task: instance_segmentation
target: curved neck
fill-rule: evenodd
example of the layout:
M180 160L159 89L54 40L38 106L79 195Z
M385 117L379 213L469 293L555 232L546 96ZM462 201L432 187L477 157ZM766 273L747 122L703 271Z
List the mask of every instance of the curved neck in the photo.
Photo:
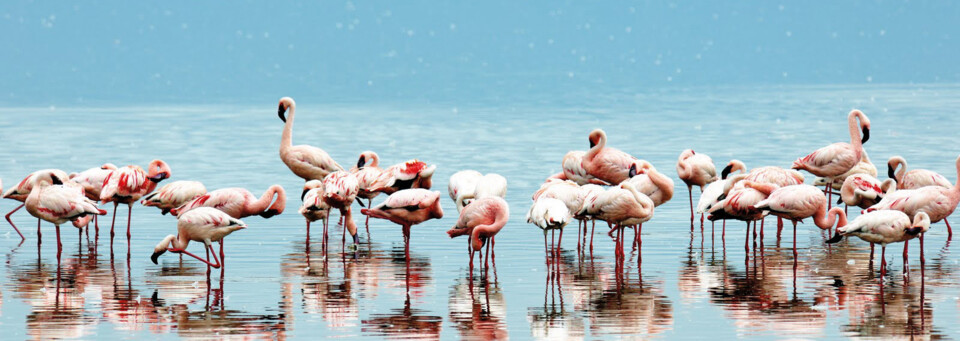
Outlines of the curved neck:
M891 159L889 167L891 167L896 172L894 177L899 184L907 170L907 165L906 160L900 157L895 157Z
M294 123L295 113L295 104L291 104L289 107L289 114L286 120L282 136L281 144L281 148L292 147L292 128Z
M489 235L495 233L504 227L507 222L509 213L505 210L500 208L496 208L495 217L493 222L489 224L482 224L474 227L471 233L471 239L474 251L479 251L483 246L483 241L480 240L480 234L483 233Z
M652 183L663 193L662 201L660 202L665 202L671 199L674 191L673 184L667 177L660 173L655 171L651 171L647 173L650 178Z
M848 117L848 127L851 140L851 145L858 149L858 150L862 148L861 138L860 134L859 127L857 120L860 114L858 110L857 112L851 113Z
M692 168L684 159L680 159L682 160L679 160L677 166L678 176L682 179L686 179L690 177Z
M815 225L824 230L832 228L839 218L839 222L838 226L845 226L847 222L846 216L842 208L838 207L833 207L828 213L826 210L826 204L819 207L816 213L813 217Z
M956 192L960 192L960 157L958 157L955 163L955 165L957 173L957 179L954 186L953 190Z
M267 189L259 199L245 206L245 214L258 214L267 210L273 200L274 197L277 192L276 186L272 186Z
M371 160L367 165L364 166L374 167L378 167L379 165L379 158L377 154L373 153L370 154Z
M598 142L584 155L584 159L591 160L605 147L606 138L605 134L601 133L598 137Z
M648 216L653 213L655 207L655 203L647 196L643 194L638 192L633 186L623 186L623 188L630 192L635 198L642 208L643 214Z

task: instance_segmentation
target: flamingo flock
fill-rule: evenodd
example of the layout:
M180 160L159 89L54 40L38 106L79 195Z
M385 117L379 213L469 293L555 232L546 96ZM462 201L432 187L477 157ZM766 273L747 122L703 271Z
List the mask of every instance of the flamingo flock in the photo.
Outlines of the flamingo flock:
M888 179L881 181L863 146L870 138L871 121L860 109L846 115L850 142L833 143L796 159L788 169L772 165L750 169L742 162L731 159L719 173L710 156L687 148L680 153L676 165L677 178L688 188L691 234L699 212L701 232L705 221L724 220L732 220L746 222L747 248L751 229L763 239L764 218L776 216L778 239L785 219L793 224L793 249L796 256L796 224L809 219L821 230L836 231L829 244L853 235L871 244L885 245L920 238L932 225L943 220L952 237L947 219L960 201L960 180L954 185L941 175L922 169L908 170L904 157L892 156L888 162ZM109 163L74 174L54 169L37 170L3 193L3 197L23 203L4 217L22 239L26 238L9 217L22 207L38 220L38 243L41 220L55 224L59 249L59 226L69 222L82 231L92 220L99 233L98 216L108 214L97 205L113 202L111 249L118 205L128 205L126 236L130 244L133 203L139 202L177 218L177 231L157 244L150 258L155 264L165 252L185 254L223 272L225 237L248 227L241 219L256 216L266 219L284 213L287 197L284 187L272 185L258 197L245 188L225 188L209 191L201 182L180 180L156 188L172 175L171 167L163 160L153 160L144 168L134 165L119 167ZM558 257L565 227L577 219L577 254L592 253L596 221L605 222L614 241L616 259L623 260L627 228L634 230L632 243L640 248L643 224L652 220L658 207L674 197L674 180L650 163L612 146L605 131L596 128L587 135L587 151L571 151L560 159L560 172L548 176L532 197L526 221L543 230L546 257ZM436 166L413 158L381 169L379 154L363 150L354 166L346 170L320 147L292 144L296 104L291 97L279 99L278 115L283 123L279 157L292 173L305 181L298 211L305 219L308 244L312 222L322 221L324 251L328 242L328 220L335 209L339 214L345 251L348 233L355 251L362 240L353 216L353 203L360 205L369 239L369 218L388 220L401 226L407 261L414 226L432 219L443 219L441 192L431 191ZM506 201L507 179L501 175L461 169L448 179L448 193L459 215L447 233L450 238L466 236L471 276L476 252L480 252L482 270L495 263L495 238L508 225L510 208ZM834 207L833 194L838 196L836 203L866 210L849 222L846 208ZM207 256L201 257L186 250L191 241L203 243ZM547 234L560 232L553 249L547 245ZM817 177L813 185L806 184L802 170ZM693 187L700 188L699 200L694 205ZM375 206L373 202L381 193L387 197ZM219 258L213 247L214 241L220 244ZM960 156L955 165L960 178Z

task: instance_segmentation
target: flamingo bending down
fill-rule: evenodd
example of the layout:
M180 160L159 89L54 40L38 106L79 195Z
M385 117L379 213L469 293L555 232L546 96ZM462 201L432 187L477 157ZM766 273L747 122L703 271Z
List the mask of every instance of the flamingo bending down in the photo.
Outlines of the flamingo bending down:
M924 212L919 212L915 215L912 224L909 216L901 211L891 210L879 210L862 214L845 226L837 228L837 237L827 242L832 243L839 242L844 236L855 236L872 244L881 244L882 249L881 262L881 278L885 277L885 248L888 243L904 242L904 263L907 258L907 248L906 243L919 235L921 239L921 259L923 250L922 240L922 234L928 231L930 226L930 217Z
M386 168L372 185L370 190L384 193L388 195L402 189L419 188L430 189L432 186L432 176L436 169L436 165L428 165L424 162L414 159Z
M946 219L956 208L960 199L960 156L956 161L956 166L958 179L956 184L948 188L937 186L928 186L915 189L898 190L891 193L887 193L879 203L870 207L867 211L889 209L901 211L911 217L922 211L928 214L932 223L944 220L948 229L948 238L952 238L952 229Z
M375 152L369 151L365 151L360 154L357 165L349 170L350 173L354 174L358 182L358 198L367 199L367 207L372 206L372 199L381 193L372 190L374 184L382 172L379 166L379 157Z
M730 180L729 176L733 171L738 171L742 174L747 171L745 164L738 160L731 160L721 173L721 180L709 183L703 191L697 205L697 209L696 212L702 214L706 212L721 199L718 198L724 194L724 189Z
M583 205L584 199L588 192L582 192L581 187L574 182L569 180L548 179L533 196L534 203L528 214L528 223L531 215L535 217L547 214L556 216L560 214L558 209L551 207L556 204L551 201L548 203L539 203L546 199L552 199L557 200L565 206L565 210L568 214L572 215L580 211ZM545 228L544 222L540 220L540 223L534 222L538 227ZM578 250L580 250L580 232L578 229ZM569 218L563 220L562 225L566 225ZM561 243L563 233L561 228ZM559 242L557 245L559 253ZM601 187L600 192L604 191ZM594 186L600 187L596 185L590 185Z
M416 188L397 191L387 197L385 201L375 207L367 209L361 209L361 214L376 218L388 220L402 226L402 231L404 239L406 259L409 261L410 230L412 225L419 224L430 219L439 219L443 217L443 212L440 203L440 192Z
M55 177L62 180L70 178L69 177L66 172L56 169L43 169L31 173L17 184L17 185L4 192L2 198L11 199L21 202L21 204L5 215L5 218L23 240L25 240L25 238L10 218L12 214L24 206L24 203L31 192L38 177L43 177L48 178ZM38 226L41 219L38 218Z
M696 154L694 150L690 149L686 149L680 155L676 167L679 178L687 185L689 194L691 227L695 219L693 202L692 197L692 187L696 186L700 187L702 196L705 186L708 184L718 180L716 169L711 158L705 154Z
M804 157L794 161L792 168L796 169L805 170L817 176L831 178L839 176L847 172L860 162L863 152L862 144L867 142L869 138L870 121L861 110L852 110L848 115L848 126L850 138L850 143L836 143L823 147ZM858 130L857 120L859 120L859 126L862 131L862 137ZM829 186L825 186L824 192L829 192ZM832 203L828 202L828 207Z
M866 174L855 174L846 178L841 186L840 193L841 198L836 204L843 203L849 206L857 206L865 209L879 202L890 187L895 185L894 181L889 179L883 182L881 182L874 177Z
M234 218L239 219L254 215L258 215L264 218L270 218L283 212L285 208L286 200L285 190L279 185L272 185L258 198L248 190L243 188L228 188L215 190L195 198L176 208L171 209L171 213L178 216L200 207L212 207L224 212Z
M289 97L284 97L279 100L278 116L285 124L282 136L280 148L280 158L294 174L306 180L321 180L327 176L331 172L345 170L335 161L322 149L308 145L300 145L294 146L292 143L292 130L294 122L296 105L293 99ZM285 118L284 114L289 111L289 116Z
M341 216L344 221L344 242L346 232L349 232L353 239L355 245L359 245L359 238L357 233L357 229L352 217L351 204L356 198L359 191L359 187L357 179L355 175L344 171L338 171L330 174L323 181L324 186L323 193L323 201L332 208L336 208L340 210ZM323 240L326 240L326 233Z
M629 178L628 170L638 159L618 149L606 146L607 137L604 131L600 129L596 129L591 132L588 138L590 143L590 150L583 156L582 167L589 175L593 177L611 184L618 184Z
M62 247L60 236L60 225L64 223L90 214L103 216L106 212L97 208L95 203L85 197L84 191L78 186L66 186L58 176L52 173L44 173L33 178L33 188L24 203L27 211L32 215L38 218L52 223L56 226L58 253L58 260Z
M202 183L195 181L175 181L163 186L158 190L143 197L141 201L141 205L156 207L160 209L162 215L165 215L173 209L177 208L198 197L207 193L207 190Z
M632 186L624 183L617 187L610 188L597 196L589 205L585 204L578 213L578 215L591 217L602 220L614 225L615 229L621 234L625 226L641 225L653 217L655 205L651 199ZM623 256L622 238L618 238L616 250L618 258ZM636 231L638 241L641 230Z
M635 164L630 166L628 173L630 177L622 183L632 187L652 200L656 207L668 201L672 198L674 191L674 185L672 180L668 177L659 172L648 162L644 160L638 160Z
M586 154L584 151L570 151L562 158L562 168L561 172L553 175L548 178L549 179L569 180L574 182L579 185L593 184L598 185L611 185L607 182L596 178L589 174L583 167L583 159Z
M298 212L305 217L307 226L307 238L309 241L310 225L312 221L322 220L324 235L326 235L327 227L327 220L329 216L330 206L323 201L323 182L319 180L311 180L306 182L301 196L302 204Z
M745 180L750 174L739 174L726 181L723 198L715 204L707 211L709 214L707 219L713 221L721 219L736 219L746 222L747 226L747 234L749 234L750 222L763 219L765 213L753 206L767 198L767 194L756 189L745 185ZM749 238L745 239L745 249L749 249ZM764 184L768 186L774 186L776 185ZM723 234L725 237L725 229Z
M824 230L833 228L835 224L842 226L846 225L847 221L845 212L839 207L830 208L829 213L827 209L828 204L823 192L814 186L802 184L776 188L772 185L746 181L744 185L769 194L767 198L754 205L755 209L765 211L793 222L794 230L794 255L797 256L796 245L796 224L803 219L812 217L815 225Z
M496 235L503 229L509 218L509 206L504 199L496 196L490 196L478 199L463 209L455 226L446 232L452 238L468 234L468 251L470 255L470 263L469 267L471 276L473 272L473 260L475 252L480 252L483 246L487 245L487 261L489 262L490 251ZM488 238L492 242L487 244Z
M99 202L104 183L106 179L111 173L118 168L112 163L106 163L99 167L91 168L79 173L72 173L68 176L70 180L77 183L82 186L85 194L87 198L95 202ZM94 219L97 236L99 231L98 220L97 215L83 217L74 221L74 226L78 227L86 226L89 221L84 220Z
M477 183L483 178L483 174L475 170L463 170L455 173L450 177L448 185L448 193L450 197L455 203L458 213L461 212L466 203L466 197L474 197Z
M222 242L223 238L232 233L247 227L242 221L232 217L222 211L209 207L200 207L178 215L177 235L168 235L155 247L154 252L151 256L151 260L154 264L158 264L158 258L167 251L186 254L214 268L220 268L221 264L217 257L216 252L213 252L214 264L209 261L210 252L213 251L212 242ZM203 242L207 253L207 259L203 259L185 250L190 241ZM208 276L210 270L208 266Z
M132 205L145 195L153 191L159 182L171 176L170 167L162 160L152 160L148 167L148 172L138 166L132 165L119 168L108 175L104 182L100 197L100 202L114 202L114 209L111 227L111 241L115 233L114 229L117 204L123 203L128 205L127 239L131 238L130 226L132 211Z
M560 238L562 243L563 229L568 223L572 217L571 211L568 208L567 204L561 200L549 197L542 197L535 200L527 214L526 218L528 223L531 223L542 229L544 234L545 254L549 256L550 252L546 248L546 235L549 230L560 230ZM560 247L560 242L556 247L556 251L559 255Z
M916 169L907 171L907 162L902 156L893 156L888 161L888 177L895 180L897 185L896 189L915 189L927 186L938 186L948 188L953 186L947 178L940 174L926 169Z

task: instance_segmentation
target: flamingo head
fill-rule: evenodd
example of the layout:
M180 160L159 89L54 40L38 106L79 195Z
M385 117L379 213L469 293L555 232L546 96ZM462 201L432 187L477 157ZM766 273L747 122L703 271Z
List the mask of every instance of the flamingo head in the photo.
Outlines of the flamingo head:
M860 110L855 109L850 112L849 116L855 116L859 118L860 125L862 132L861 143L866 143L869 139L870 135L869 133L871 125L869 118Z
M62 185L64 179L61 179L58 175L53 172L40 172L33 177L32 182L34 188L40 187L42 185Z
M375 152L371 151L363 151L360 155L357 165L357 169L360 169L366 166L375 167L379 166L379 160L378 156Z
M148 171L147 178L155 183L159 183L161 181L170 177L172 173L170 168L168 164L161 160L154 160L150 162Z
M275 185L268 189L275 192L277 197L271 206L265 211L259 215L264 218L269 218L280 214L284 211L286 203L286 196L285 191L282 186Z
M931 223L929 215L925 212L918 212L914 218L912 225L912 227L907 229L905 233L915 236L921 233L924 233L928 231Z
M590 144L590 148L594 147L601 142L601 140L605 138L605 133L603 130L599 129L595 129L589 134L588 139Z
M322 191L323 187L323 182L320 180L311 180L306 182L303 188L303 190L300 198L303 200L305 196L310 190L320 188Z
M680 155L678 159L680 161L684 160L694 155L695 155L695 151L691 149L685 149Z
M295 104L294 100L289 97L284 97L279 100L278 115L281 120L286 123L285 113L289 108L294 106Z

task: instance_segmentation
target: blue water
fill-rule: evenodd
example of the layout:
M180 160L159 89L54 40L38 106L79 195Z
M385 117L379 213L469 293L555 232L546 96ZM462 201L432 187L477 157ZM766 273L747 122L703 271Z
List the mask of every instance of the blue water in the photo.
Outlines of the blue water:
M50 167L76 172L105 163L144 165L158 158L170 163L174 180L199 180L209 189L244 186L258 195L275 183L296 195L303 184L277 157L282 124L275 114L278 98L292 95L298 104L294 143L320 146L343 165L353 164L361 150L375 150L386 165L417 158L438 166L433 187L443 192L445 217L413 227L410 266L404 260L400 227L382 220L371 221L356 258L341 251L339 226L331 227L332 244L324 255L315 227L308 249L297 197L291 194L286 213L270 219L245 218L249 228L227 237L225 277L214 271L208 286L205 266L166 254L156 266L148 260L154 244L176 229L176 220L151 208L134 205L131 246L120 232L110 252L109 218L101 219L99 243L78 242L74 227L63 227L64 253L58 264L53 226L42 224L43 243L38 247L35 220L22 210L11 217L28 238L23 244L5 221L0 223L0 326L10 338L214 338L247 334L267 338L536 338L724 338L957 337L960 314L960 269L942 223L935 225L926 238L924 267L919 262L919 244L911 243L909 278L905 285L899 244L888 248L889 272L882 290L878 283L879 251L871 265L868 245L854 239L826 249L821 232L806 223L797 230L799 257L793 272L792 231L786 228L778 245L772 218L766 222L764 239L745 252L743 223L690 233L686 187L675 176L676 157L686 147L710 155L719 166L734 157L751 167L784 165L828 143L847 141L846 112L857 107L869 115L873 130L866 148L882 175L887 157L902 154L913 168L928 168L955 180L959 95L958 5L946 2L617 3L487 2L473 4L428 2L134 3L114 1L55 3L25 1L0 3L0 30L5 31L0 66L0 177L8 189L33 170ZM603 227L597 227L593 254L578 255L573 225L565 232L560 262L545 260L542 232L522 219L542 179L556 172L566 151L588 149L587 133L603 127L611 145L650 162L677 183L675 199L657 208L654 219L644 225L642 251L628 247L624 275L615 272L613 244ZM464 239L450 240L443 232L455 223L456 211L444 192L448 177L462 168L499 173L509 180L510 222L497 238L495 268L468 276ZM0 211L7 212L19 203L0 199Z

